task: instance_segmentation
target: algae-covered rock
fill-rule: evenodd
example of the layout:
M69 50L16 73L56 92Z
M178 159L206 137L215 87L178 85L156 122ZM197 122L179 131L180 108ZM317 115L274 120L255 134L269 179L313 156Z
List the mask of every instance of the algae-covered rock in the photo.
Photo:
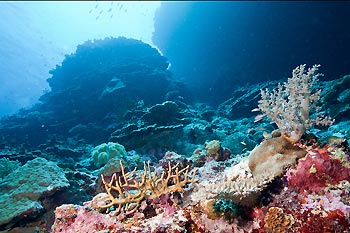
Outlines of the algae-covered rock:
M287 139L282 136L281 137L271 138L264 141L259 145L250 153L249 158L249 167L254 177L259 177L270 176L274 177L282 175L286 167L295 164L297 159L304 157L306 154L305 150L293 144Z
M0 184L0 229L9 223L13 224L25 218L37 217L44 209L41 203L41 198L53 195L57 191L68 187L69 183L65 176L64 171L54 163L50 162L43 158L37 158L28 162L24 165L18 168L4 178Z

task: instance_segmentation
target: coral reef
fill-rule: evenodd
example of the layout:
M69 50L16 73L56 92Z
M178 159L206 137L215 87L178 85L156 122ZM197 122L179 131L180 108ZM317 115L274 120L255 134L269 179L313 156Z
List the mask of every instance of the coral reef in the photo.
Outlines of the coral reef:
M109 141L110 134L118 128L117 119L122 117L127 111L133 108L139 101L143 101L146 107L150 107L164 101L168 91L175 89L180 91L185 89L170 79L171 75L167 69L169 65L165 57L161 56L158 50L138 40L121 37L117 38L108 38L86 42L78 46L76 52L66 56L62 63L50 71L51 77L47 79L51 89L40 97L40 103L29 109L21 111L17 114L2 120L0 131L8 140L18 143L25 143L32 147L36 147L41 144L47 144L51 136L55 135L58 140L66 141L66 134L70 131L70 137L96 145ZM17 127L18 134L12 130Z
M197 188L196 192L201 192L205 193L205 199L210 200L212 199L217 200L221 198L231 200L236 204L251 207L255 206L258 202L260 196L262 192L267 186L274 178L274 176L266 176L257 178L253 177L249 169L248 165L248 161L244 159L237 165L226 168L221 174L217 174L215 178L214 177L209 181L203 181ZM194 198L195 196L198 194L194 194ZM203 204L207 206L207 203Z
M9 225L13 225L19 221L23 221L27 218L32 218L44 211L42 200L46 197L52 196L57 191L67 188L69 184L62 169L52 162L42 158L37 158L28 162L24 165L16 169L3 179L0 184L0 226Z
M20 163L16 160L17 161L12 161L5 157L0 159L0 181L14 170L17 169L20 165Z
M301 159L296 167L288 170L283 180L288 179L279 193L274 193L270 202L267 206L260 209L261 213L256 215L261 219L268 211L269 207L275 207L283 211L284 215L291 215L294 219L294 223L287 232L347 232L350 226L349 215L349 207L350 201L348 197L349 177L343 174L349 174L345 167L342 167L337 159L331 159L331 152L325 152L325 149L311 149L305 159ZM318 171L311 169L312 164L321 164L325 164L325 168ZM337 171L343 171L339 175L331 168L334 161L339 166ZM276 227L271 229L273 231L278 229L277 225ZM331 151L335 148L330 148L327 150ZM260 223L264 223L263 218Z
M189 104L180 84L171 79L167 60L155 49L139 41L123 38L107 38L82 44L74 54L67 55L62 64L54 69L50 81L51 90L42 96L41 103L17 114L0 120L0 166L3 170L0 186L0 230L26 232L34 229L41 232L77 232L301 232L345 232L349 231L350 185L350 165L348 139L350 134L348 113L349 92L345 86L349 83L349 76L328 82L316 82L317 65L306 72L303 65L294 70L293 77L282 87L272 93L264 92L259 106L269 115L277 114L276 125L265 122L254 122L253 108L258 105L260 89L272 88L277 82L262 83L255 86L241 87L234 91L231 98L220 105L217 109L204 103ZM328 129L318 123L317 113L340 117L340 121ZM311 114L311 109L319 98L322 102L315 115ZM333 87L333 92L324 91Z
M310 171L309 163L303 163L304 159L300 159L298 165L287 168L286 175L267 180L263 182L252 179L248 165L248 158L238 164L229 166L232 160L222 161L211 160L199 167L195 177L198 181L192 184L179 196L175 193L170 193L151 199L144 199L131 216L124 212L119 212L116 216L112 211L108 214L100 213L89 207L89 201L83 206L64 205L57 208L55 223L52 228L52 232L67 232L82 229L89 229L93 232L108 230L112 232L217 232L344 232L350 227L349 216L350 201L348 192L350 185L349 179L337 181L345 177L338 177L330 176L327 183L318 183L319 188L311 192L305 192L289 182L289 177L299 175L301 171ZM315 164L325 149L314 149L309 149L305 160L311 159ZM327 156L331 156L334 149L330 147ZM244 190L244 195L236 194ZM172 159L175 155L167 156ZM346 169L344 173L350 174ZM324 178L324 173L319 175ZM276 180L280 185L276 186Z
M331 117L337 119L337 121L342 121L347 120L350 112L350 105L349 107L350 95L349 89L350 83L350 75L345 75L344 77L323 83L322 88L321 98L320 99L323 105L327 105L329 114Z

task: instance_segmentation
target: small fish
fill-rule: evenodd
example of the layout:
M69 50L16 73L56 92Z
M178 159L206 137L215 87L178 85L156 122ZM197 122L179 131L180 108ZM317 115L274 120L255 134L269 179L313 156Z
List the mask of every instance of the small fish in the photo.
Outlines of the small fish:
M255 108L250 111L252 112L256 112L261 110L259 108Z
M102 10L98 13L101 14L103 13L103 10Z
M111 8L107 11L110 12L112 11L112 8Z
M113 17L113 13L110 17L111 19Z
M254 124L255 123L263 119L264 116L266 116L266 114L260 114L256 116L254 120Z
M97 15L96 20L98 20L100 16L98 16Z
M92 8L89 12L90 15L92 12Z
M240 142L240 143L245 146L247 146L247 144L243 141Z

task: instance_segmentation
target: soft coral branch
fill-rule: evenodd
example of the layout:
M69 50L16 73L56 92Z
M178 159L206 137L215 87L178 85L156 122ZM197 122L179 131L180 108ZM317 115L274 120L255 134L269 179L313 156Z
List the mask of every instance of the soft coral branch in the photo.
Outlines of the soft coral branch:
M320 97L321 90L315 90L314 86L318 81L318 77L323 74L316 73L320 65L315 65L306 71L305 64L295 68L292 73L292 77L288 79L287 83L278 84L278 88L271 92L267 89L261 91L261 100L259 100L258 108L269 118L276 123L279 129L293 140L298 141L307 129L311 128L314 124L319 125L332 125L333 120L316 112L316 116L312 118L310 116L310 111L317 108L316 104Z

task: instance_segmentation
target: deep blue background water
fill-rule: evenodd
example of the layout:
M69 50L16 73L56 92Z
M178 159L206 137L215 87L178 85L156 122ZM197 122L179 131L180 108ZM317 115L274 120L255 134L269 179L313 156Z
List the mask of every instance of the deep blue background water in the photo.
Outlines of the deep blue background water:
M194 100L208 102L215 105L226 99L237 85L241 85L269 80L284 79L291 76L292 69L301 64L306 64L310 67L314 64L321 64L321 72L325 74L322 80L334 79L350 73L350 1L233 1L231 2L163 2L155 18L155 31L153 37L154 42L170 61L172 65L170 69L176 77L185 81L193 89Z

